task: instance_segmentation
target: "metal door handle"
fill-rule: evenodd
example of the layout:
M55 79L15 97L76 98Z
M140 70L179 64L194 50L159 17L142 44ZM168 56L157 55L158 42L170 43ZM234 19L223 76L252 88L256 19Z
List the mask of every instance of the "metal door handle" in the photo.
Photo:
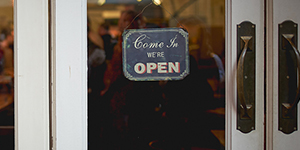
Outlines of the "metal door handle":
M298 25L294 22L290 20L287 20L278 25L278 31L279 35L278 40L279 45L278 48L279 59L278 64L278 119L278 130L286 134L290 134L297 130L298 123L297 118L298 120L297 113L297 105L299 101L300 79L300 55L297 49L298 34Z
M255 24L248 21L245 21L237 25L237 59L238 57L237 64L237 121L237 129L244 133L248 133L255 129L255 64L256 48L255 43L256 39L255 34Z
M295 98L293 102L293 103L289 104L291 103L283 103L282 105L286 108L283 115L288 116L290 115L292 111L297 105L299 101L299 94L300 78L300 56L299 52L296 47L292 41L292 39L294 36L294 34L283 34L283 36L290 44L291 45L296 57L297 64L298 78L296 94Z
M244 81L243 83L244 77L244 62L246 53L248 48L248 44L252 36L241 36L241 38L244 42L245 44L243 49L241 53L238 61L237 74L237 87L238 97L240 101L242 107L244 111L242 118L246 119L250 119L250 117L248 111L252 106L251 104L246 105L244 90Z

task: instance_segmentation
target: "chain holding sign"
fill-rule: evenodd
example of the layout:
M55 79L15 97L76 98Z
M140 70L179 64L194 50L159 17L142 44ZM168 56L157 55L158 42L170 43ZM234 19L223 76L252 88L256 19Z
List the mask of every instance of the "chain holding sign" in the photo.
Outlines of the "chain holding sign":
M188 38L188 33L181 28L157 28L153 29L134 29L126 30L123 34L123 70L124 74L129 80L136 81L147 81L170 80L180 80L189 74L189 61Z

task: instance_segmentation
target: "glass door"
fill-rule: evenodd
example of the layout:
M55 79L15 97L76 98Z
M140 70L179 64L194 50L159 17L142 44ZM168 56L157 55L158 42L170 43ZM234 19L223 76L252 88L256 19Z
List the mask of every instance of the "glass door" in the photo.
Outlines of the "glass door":
M187 80L175 81L142 83L137 88L133 85L122 84L115 89L120 90L116 93L106 89L106 80L103 81L103 88L96 99L104 99L105 105L104 112L95 112L100 114L106 113L106 117L100 119L105 122L98 132L99 140L106 139L100 146L112 146L116 149L122 149L122 145L156 149L196 149L202 148L217 149L216 145L230 149L297 149L296 140L298 136L299 113L296 109L299 96L299 60L298 56L290 56L299 53L297 49L298 20L297 11L298 2L294 1L282 2L276 0L270 1L243 1L239 0L217 1L171 1L164 0L158 10L156 5L148 6L146 1L117 3L100 1L96 4L91 2L88 8L89 17L94 21L94 31L98 31L99 24L110 24L109 33L118 37L123 28L129 26L133 17L129 17L125 20L121 20L123 10L143 11L143 28L151 28L174 27L183 26L189 33L189 47L191 58L195 60L198 72L205 71L201 74L209 85L206 89L213 89L213 101L195 101L203 98L196 85L197 78L192 79L193 83L180 85ZM279 70L280 58L278 49L283 48L292 52L288 55L295 64L282 65L289 67L294 65L294 69L289 69L285 79L289 81L285 89L291 89L292 96L282 96L279 87L283 87L279 81L279 76L283 71ZM225 78L226 86L222 86L220 69L218 69L219 77L215 78L211 72L217 65L211 66L216 60L210 62L212 53L217 54L225 64L226 74ZM155 87L152 96L142 97L150 93L143 93L146 86ZM105 61L108 68L114 63L113 58L114 53L107 55L109 59ZM286 21L294 24L285 31L280 29ZM206 139L200 140L192 137L190 133L197 135L202 135ZM285 102L279 102L280 96L293 98ZM116 31L116 26L120 27L120 20L125 24L121 30ZM195 107L205 111L200 113L193 111ZM122 12L111 11L116 5ZM288 133L283 125L288 126L293 124ZM287 123L282 124L280 120L295 120ZM94 137L90 137L90 149L94 146L92 141ZM226 126L214 126L226 121ZM127 93L134 93L128 100ZM116 46L121 41L115 40ZM296 33L288 33L293 29ZM211 141L212 145L204 144ZM110 138L104 138L107 133ZM183 85L190 87L184 89ZM193 95L195 91L200 93ZM122 86L126 87L124 92ZM227 21L222 25L223 20ZM147 14L150 9L151 14ZM289 75L291 70L293 75ZM151 116L151 112L156 115ZM225 120L220 118L225 116ZM108 85L112 85L111 81ZM151 106L155 108L151 110Z
M295 53L293 46L297 46L296 34L286 33L281 34L280 24L286 21L291 21L298 26L299 20L297 16L297 1L280 2L275 0L263 2L258 0L248 1L237 0L219 1L185 0L187 1L167 0L162 1L161 7L154 4L148 5L151 1L88 1L88 20L86 23L86 3L78 0L71 3L64 1L51 1L52 35L51 39L54 50L49 66L49 53L48 1L39 1L30 0L31 3L17 1L16 38L18 52L15 65L16 75L15 94L17 110L15 131L17 148L42 149L87 149L109 149L200 149L275 149L297 149L299 119L296 121L297 125L292 127L293 132L288 134L281 131L285 128L279 125L279 119L285 119L298 118L299 115L282 114L278 115L281 110L285 109L290 112L289 108L295 108L293 101L289 101L281 103L277 102L279 91L278 47L279 39L283 44L287 44L286 49ZM189 51L191 63L191 74L181 81L131 82L122 76L120 64L120 49L116 48L121 42L118 37L124 28L162 28L183 26L189 33ZM88 76L86 70L86 56L91 60L91 55L97 57L96 65L91 61ZM88 143L86 135L86 93L88 93ZM107 23L110 37L108 46L102 30L107 30ZM254 65L240 68L241 64L252 64L254 60ZM248 54L254 54L255 59L248 60ZM88 37L82 36L86 34L85 26L89 27ZM295 75L298 80L298 70L297 66L294 70ZM247 100L248 95L252 95L253 102ZM293 61L297 62L298 58L292 55ZM88 39L88 51L86 51L86 39ZM251 89L242 85L251 84ZM250 125L245 128L239 123ZM35 44L29 44L33 37ZM244 70L254 67L254 71ZM249 81L253 76L254 72L255 80ZM87 77L89 82L86 88L86 81ZM294 97L298 98L297 90ZM290 75L284 77L290 80ZM244 94L240 95L241 88ZM26 38L32 34L32 38ZM222 78L225 77L225 84Z
M105 1L88 1L88 57L89 61L88 88L88 149L112 149L116 150L129 149L174 149L217 149L224 148L225 142L225 28L225 0L219 0L210 1L204 0L166 0L153 2L149 0ZM176 81L130 81L124 77L122 69L122 34L125 29L143 29L150 30L156 28L173 28L176 27L184 28L189 34L190 74L182 80ZM103 61L94 61L98 58Z

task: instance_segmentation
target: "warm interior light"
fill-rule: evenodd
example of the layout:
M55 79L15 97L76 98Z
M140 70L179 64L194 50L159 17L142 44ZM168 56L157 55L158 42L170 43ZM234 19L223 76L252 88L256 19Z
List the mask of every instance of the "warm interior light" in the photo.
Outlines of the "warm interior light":
M141 2L143 0L138 0L136 1Z
M101 5L102 5L107 1L105 0L98 0L98 4Z
M161 4L161 0L152 0L155 5L160 5Z

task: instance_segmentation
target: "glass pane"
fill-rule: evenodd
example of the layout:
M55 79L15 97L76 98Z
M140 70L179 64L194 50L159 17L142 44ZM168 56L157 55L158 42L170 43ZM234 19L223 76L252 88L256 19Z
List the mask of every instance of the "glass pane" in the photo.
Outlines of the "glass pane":
M225 113L224 84L225 40L225 0L156 0L157 3L161 2L160 6L153 4L149 5L152 0L88 0L88 48L89 68L88 83L89 91L88 98L89 108L88 137L89 149L105 150L109 149L118 150L128 149L137 150L147 150L155 149L166 150L217 149L224 148L225 138ZM189 34L190 74L182 80L176 81L130 81L123 76L122 69L122 33L125 28L157 28L180 27L185 27Z
M13 55L14 50L13 43L14 38L13 27L13 0L1 0L0 3L0 144L1 149L10 150L14 150L14 104L13 106L14 97L13 92L14 94L13 80L14 76L13 67L13 60L14 62Z

